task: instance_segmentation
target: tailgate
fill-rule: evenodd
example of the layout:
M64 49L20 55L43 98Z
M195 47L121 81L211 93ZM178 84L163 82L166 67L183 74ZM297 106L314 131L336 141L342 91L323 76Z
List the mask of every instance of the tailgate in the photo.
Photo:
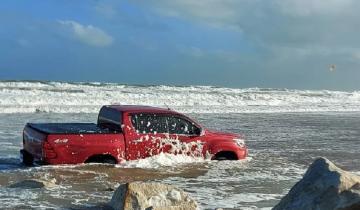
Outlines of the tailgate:
M23 134L23 146L24 150L25 150L33 156L35 160L42 160L42 153L43 143L47 138L47 134L45 134L39 131L32 128L27 124L24 129Z

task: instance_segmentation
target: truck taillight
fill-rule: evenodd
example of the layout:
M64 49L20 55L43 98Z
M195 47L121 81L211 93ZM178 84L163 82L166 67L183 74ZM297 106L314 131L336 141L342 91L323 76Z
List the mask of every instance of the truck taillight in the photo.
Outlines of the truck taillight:
M45 155L43 155L46 160L46 158L53 159L51 158L56 158L57 155L56 154L52 147L49 143L45 141L43 145L44 151L43 149L43 154Z
M44 148L47 149L52 150L52 146L47 142L45 140L44 144Z

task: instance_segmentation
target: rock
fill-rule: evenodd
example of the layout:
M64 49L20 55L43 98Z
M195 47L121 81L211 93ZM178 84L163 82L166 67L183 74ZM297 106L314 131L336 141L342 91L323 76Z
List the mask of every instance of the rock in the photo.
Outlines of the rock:
M330 210L360 210L360 176L355 175L345 171L337 167L331 162L325 158L319 158L314 161L308 169L304 176L273 209L274 210Z
M189 195L183 191L173 186L163 184L159 183L139 182L134 182L120 185L114 193L112 198L109 204L113 209L118 210L197 210L197 204L195 200L189 197Z
M22 188L27 189L44 188L51 188L56 186L55 182L57 181L55 180L46 181L42 180L31 179L29 180L25 180L12 184L7 187L12 188Z

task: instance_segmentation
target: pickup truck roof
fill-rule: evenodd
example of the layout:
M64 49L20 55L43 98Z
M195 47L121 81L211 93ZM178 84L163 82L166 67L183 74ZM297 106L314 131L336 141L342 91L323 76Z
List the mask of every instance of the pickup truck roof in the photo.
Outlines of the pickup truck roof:
M132 105L107 105L106 107L112 108L122 112L151 112L164 113L175 114L179 114L179 113L170 109L155 107L150 106Z

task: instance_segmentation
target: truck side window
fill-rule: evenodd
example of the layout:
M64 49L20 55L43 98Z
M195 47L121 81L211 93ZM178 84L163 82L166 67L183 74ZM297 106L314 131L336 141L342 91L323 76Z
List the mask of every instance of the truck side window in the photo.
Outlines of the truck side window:
M102 128L107 128L111 130L117 131L121 131L122 115L123 114L119 111L115 109L109 107L103 106L105 107L102 107L99 113L97 125Z
M185 119L175 116L169 116L168 119L169 133L172 134L192 135L200 135L200 128L199 128L193 123Z
M168 131L166 119L166 117L161 115L151 114L136 114L131 116L131 120L134 126L138 133L146 134L153 133L153 134L160 133L167 133Z

